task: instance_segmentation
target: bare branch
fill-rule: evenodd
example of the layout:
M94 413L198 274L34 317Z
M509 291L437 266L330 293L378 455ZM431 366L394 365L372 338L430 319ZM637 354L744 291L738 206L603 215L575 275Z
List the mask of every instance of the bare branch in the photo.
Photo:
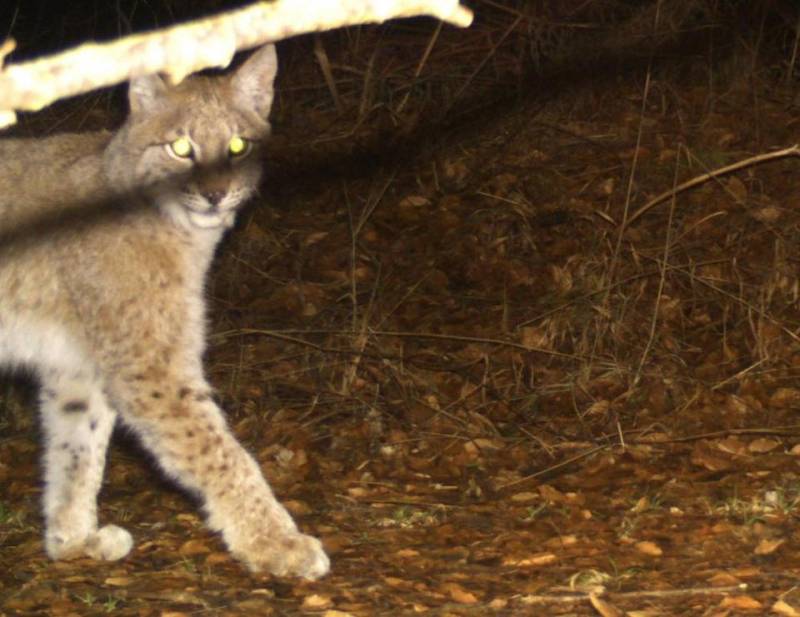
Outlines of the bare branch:
M651 208L684 191L704 183L708 181L744 168L770 161L791 156L800 156L800 144L796 144L790 147L777 151L757 155L697 176L669 190L662 193L649 201L633 213L624 223L624 229L628 228L631 224Z
M277 0L273 2L259 2L241 9L161 30L127 37L108 43L87 43L54 56L7 66L0 71L0 128L16 122L16 110L36 111L59 99L122 82L132 77L161 72L173 83L180 82L186 75L205 68L227 66L237 51L300 34L337 28L342 26L381 22L395 18L429 15L460 27L470 26L472 12L453 0ZM15 46L9 39L0 46L0 62Z

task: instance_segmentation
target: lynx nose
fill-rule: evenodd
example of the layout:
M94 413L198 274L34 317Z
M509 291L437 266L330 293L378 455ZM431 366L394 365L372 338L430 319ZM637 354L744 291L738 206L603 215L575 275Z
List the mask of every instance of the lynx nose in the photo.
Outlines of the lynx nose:
M215 206L219 205L219 204L226 195L226 191L220 190L216 190L212 191L206 191L202 193L204 198L208 201L210 205Z

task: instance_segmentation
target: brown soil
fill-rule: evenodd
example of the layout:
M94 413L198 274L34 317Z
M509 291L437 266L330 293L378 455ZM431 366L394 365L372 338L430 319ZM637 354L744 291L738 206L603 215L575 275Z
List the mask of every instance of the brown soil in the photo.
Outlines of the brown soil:
M800 496L800 311L800 217L796 159L780 159L705 181L643 211L628 227L622 225L652 198L695 176L796 142L798 112L785 54L768 63L740 40L720 63L702 55L619 69L612 76L545 86L527 76L519 96L500 96L500 77L485 93L449 107L442 91L457 91L484 56L472 47L461 65L443 55L414 83L412 75L434 28L428 23L391 33L399 52L377 68L370 101L364 93L369 52L342 46L339 71L341 115L301 41L289 56L265 198L249 208L221 251L211 280L212 324L207 368L235 432L255 455L304 530L321 536L332 557L332 574L315 584L250 575L228 557L220 540L205 530L195 505L160 477L135 444L116 439L101 502L101 519L125 525L137 540L133 554L119 563L49 562L42 550L37 436L29 399L9 385L0 424L0 615L603 615L800 615L800 532L796 521ZM477 41L466 34L448 32L441 49ZM413 93L401 113L395 113L405 91Z

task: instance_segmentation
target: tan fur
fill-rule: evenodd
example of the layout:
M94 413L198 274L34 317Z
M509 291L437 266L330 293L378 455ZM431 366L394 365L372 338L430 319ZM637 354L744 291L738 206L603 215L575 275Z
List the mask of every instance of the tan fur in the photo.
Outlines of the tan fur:
M171 89L156 76L137 79L130 86L131 115L118 131L0 142L0 363L34 368L42 381L41 410L44 433L46 549L53 559L86 555L102 559L120 559L132 548L131 534L113 525L97 527L96 504L109 436L116 420L133 430L170 476L203 499L210 526L221 533L233 554L252 569L313 579L328 572L328 560L318 540L299 532L289 514L275 499L256 462L234 439L212 397L202 369L205 334L204 278L216 246L240 206L255 192L260 175L258 144L266 136L276 62L273 46L257 51L235 74L218 77L196 76ZM248 156L234 157L228 150L235 135L253 144ZM192 158L176 156L169 145L179 138L189 138L193 148Z

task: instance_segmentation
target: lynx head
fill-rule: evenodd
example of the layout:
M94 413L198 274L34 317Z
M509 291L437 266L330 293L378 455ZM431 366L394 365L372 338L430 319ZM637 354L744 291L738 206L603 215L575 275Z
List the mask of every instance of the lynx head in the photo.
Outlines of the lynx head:
M157 75L136 78L131 81L129 89L130 114L107 148L104 157L104 170L111 188L120 191L141 192L153 200L174 222L188 229L224 228L232 226L237 208L256 191L261 171L258 150L270 127L267 119L273 99L273 83L277 68L275 46L268 45L256 51L235 73L219 76L192 76L176 86L170 86Z

